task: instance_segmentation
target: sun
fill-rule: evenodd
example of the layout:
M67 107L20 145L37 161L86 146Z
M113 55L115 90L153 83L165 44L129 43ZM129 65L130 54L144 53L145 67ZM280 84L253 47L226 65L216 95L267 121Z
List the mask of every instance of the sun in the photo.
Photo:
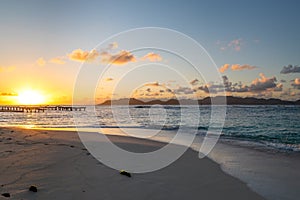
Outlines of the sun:
M26 105L36 105L43 104L45 103L45 99L44 94L43 96L40 92L33 90L25 90L21 92L20 92L17 98L19 104Z

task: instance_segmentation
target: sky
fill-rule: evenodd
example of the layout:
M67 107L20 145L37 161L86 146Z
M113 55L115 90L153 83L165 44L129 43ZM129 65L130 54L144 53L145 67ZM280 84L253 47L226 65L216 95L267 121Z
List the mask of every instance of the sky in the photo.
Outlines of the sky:
M66 1L27 0L25 4L15 0L0 0L0 104L71 104L75 93L76 103L85 104L99 103L112 98L134 97L143 99L192 98L201 98L223 94L242 97L277 98L289 100L300 99L300 30L299 1L231 1L191 1L142 1ZM143 27L156 27L161 28L159 32L144 31ZM197 42L201 48L196 48L191 41Z

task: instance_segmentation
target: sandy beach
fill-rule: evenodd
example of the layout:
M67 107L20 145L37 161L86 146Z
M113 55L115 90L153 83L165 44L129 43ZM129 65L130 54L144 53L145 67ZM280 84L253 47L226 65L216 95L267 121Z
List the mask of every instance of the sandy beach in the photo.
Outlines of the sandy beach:
M160 170L154 172L141 174L132 174L131 178L119 174L119 171L109 168L93 158L80 141L76 132L53 131L43 130L35 130L15 128L0 128L0 135L1 162L0 169L0 193L10 193L10 199L130 199L248 199L264 199L252 191L241 181L223 172L218 164L206 158L200 160L196 152L192 150L188 150L181 158L169 166ZM108 136L113 142L123 148L129 149L139 152L145 152L152 151L161 147L163 143L121 136ZM38 192L35 193L28 190L31 185L37 186ZM0 199L9 199L1 195Z

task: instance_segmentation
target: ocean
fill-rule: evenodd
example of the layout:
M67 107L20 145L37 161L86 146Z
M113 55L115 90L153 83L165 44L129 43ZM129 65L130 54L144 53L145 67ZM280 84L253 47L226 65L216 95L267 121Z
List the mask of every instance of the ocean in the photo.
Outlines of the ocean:
M37 113L24 113L0 112L0 126L18 126L30 128L64 128L68 129L77 127L89 129L108 128L140 129L157 130L164 130L164 137L173 137L176 132L179 128L192 129L197 129L196 135L204 136L210 125L210 121L214 121L211 117L211 106L129 106L129 110L126 106L114 106L112 110L110 106L87 106L86 111L78 111L74 112L66 111L49 111ZM223 127L217 127L222 129L220 140L235 141L272 148L285 151L300 151L300 106L282 106L264 105L254 106L235 105L226 107L226 119ZM76 116L76 125L73 117ZM94 114L97 117L89 117Z

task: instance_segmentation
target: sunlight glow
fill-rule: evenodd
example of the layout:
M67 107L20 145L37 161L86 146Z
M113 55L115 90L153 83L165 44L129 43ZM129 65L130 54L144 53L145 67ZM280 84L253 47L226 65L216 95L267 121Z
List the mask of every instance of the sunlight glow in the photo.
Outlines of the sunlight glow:
M23 105L31 105L44 104L45 102L45 98L40 92L33 90L25 90L21 92L20 92L17 98L19 103Z

